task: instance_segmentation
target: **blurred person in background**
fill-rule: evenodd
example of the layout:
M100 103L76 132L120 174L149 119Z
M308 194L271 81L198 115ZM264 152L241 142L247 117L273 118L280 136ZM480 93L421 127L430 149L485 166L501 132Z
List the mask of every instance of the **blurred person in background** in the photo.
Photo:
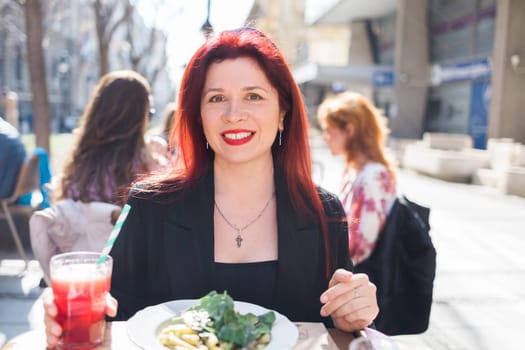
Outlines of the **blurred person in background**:
M0 117L0 198L8 198L13 195L21 168L26 158L27 153L19 132L16 128L4 119ZM16 198L16 204L20 205L31 206L37 208L45 208L49 206L48 184L51 178L51 173L48 154L43 148L36 147L32 153L38 156L39 160L39 170L40 192L28 193Z
M174 117L176 110L176 104L173 102L169 102L166 106L163 112L162 119L159 125L149 130L146 137L151 149L158 147L159 150L168 149L168 147L171 151L170 154L172 158L174 154L175 155L177 147L175 139L173 144L168 146L168 142L170 134L170 131L173 126L174 122Z
M0 198L9 198L14 192L18 178L19 172L26 157L26 151L17 129L1 117L0 118Z
M12 126L18 130L20 130L19 125L19 119L18 98L18 94L6 87L2 93L4 110L5 112L5 118Z
M101 78L81 118L80 125L75 131L75 143L61 173L53 180L52 193L54 202L51 208L33 213L30 222L30 232L32 248L44 271L45 278L49 281L48 264L51 256L58 253L79 250L97 251L101 250L125 201L130 184L139 177L167 165L167 148L156 145L150 148L144 136L149 123L150 101L150 86L146 79L136 72L128 70L110 72Z
M150 104L150 87L145 78L135 71L123 70L108 73L101 78L81 118L80 126L76 131L76 143L70 155L66 160L64 168L58 179L54 197L58 200L63 199L71 199L86 202L98 201L122 205L125 201L125 195L128 187L137 176L160 168L166 165L166 148L160 152L152 152L144 137L149 122Z
M170 131L171 131L174 124L174 117L176 113L176 103L174 102L170 102L166 107L164 111L161 127L161 135L167 140L169 140L170 135Z
M366 98L358 93L350 92L344 92L328 98L318 107L318 120L323 131L323 138L329 147L333 155L345 155L346 166L342 179L340 198L347 214L349 243L349 252L354 264L357 265L369 256L373 250L380 231L396 198L396 177L394 165L385 152L385 144L388 131L386 124L386 119L376 107Z

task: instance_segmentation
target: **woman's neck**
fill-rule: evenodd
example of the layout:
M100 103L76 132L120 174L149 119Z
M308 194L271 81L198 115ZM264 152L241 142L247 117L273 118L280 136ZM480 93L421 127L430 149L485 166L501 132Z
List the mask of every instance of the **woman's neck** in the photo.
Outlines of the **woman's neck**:
M352 161L347 163L347 171L352 170L356 172L357 173L359 173L369 161L369 159L365 156L362 153L357 156L353 158Z
M274 177L273 162L270 157L270 161L258 162L252 162L248 164L236 164L217 162L214 163L214 171L215 197L227 196L239 200L260 198L266 198L274 192Z

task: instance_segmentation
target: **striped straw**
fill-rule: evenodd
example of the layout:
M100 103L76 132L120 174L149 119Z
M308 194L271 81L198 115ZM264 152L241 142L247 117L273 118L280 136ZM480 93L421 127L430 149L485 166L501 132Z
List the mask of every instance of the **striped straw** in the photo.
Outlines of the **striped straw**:
M130 204L126 204L123 208L110 234L108 239L105 244L100 257L97 262L97 264L104 262L107 258L118 235L131 208Z

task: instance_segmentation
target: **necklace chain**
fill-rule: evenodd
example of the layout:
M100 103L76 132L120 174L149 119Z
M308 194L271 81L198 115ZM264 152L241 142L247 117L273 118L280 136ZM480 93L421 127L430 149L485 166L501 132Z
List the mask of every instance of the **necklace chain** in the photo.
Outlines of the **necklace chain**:
M273 192L272 195L266 203L264 207L254 219L253 219L247 224L240 228L236 225L232 224L225 216L219 207L216 201L214 199L214 204L217 210L220 215L228 225L236 231L237 231L237 235L235 239L237 245L240 249L243 240L242 235L243 231L249 227L259 219L260 219L274 197L275 196L275 192Z

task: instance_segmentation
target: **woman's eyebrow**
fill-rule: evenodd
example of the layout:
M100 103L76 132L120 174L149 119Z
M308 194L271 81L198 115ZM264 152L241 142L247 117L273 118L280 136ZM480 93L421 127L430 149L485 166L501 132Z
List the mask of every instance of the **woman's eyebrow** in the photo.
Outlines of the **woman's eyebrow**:
M243 91L248 91L261 90L267 92L269 92L268 89L264 88L264 87L256 85L252 86L247 86L242 88ZM217 88L211 87L213 88L208 88L203 91L203 96L209 93L222 93L226 90L222 88Z
M204 89L203 95L205 95L211 92L222 92L220 93L224 92L224 89L220 88L209 88L205 90Z
M262 90L266 92L267 92L269 91L265 88L261 86L246 86L248 87L244 87L243 90L248 91L258 90Z

